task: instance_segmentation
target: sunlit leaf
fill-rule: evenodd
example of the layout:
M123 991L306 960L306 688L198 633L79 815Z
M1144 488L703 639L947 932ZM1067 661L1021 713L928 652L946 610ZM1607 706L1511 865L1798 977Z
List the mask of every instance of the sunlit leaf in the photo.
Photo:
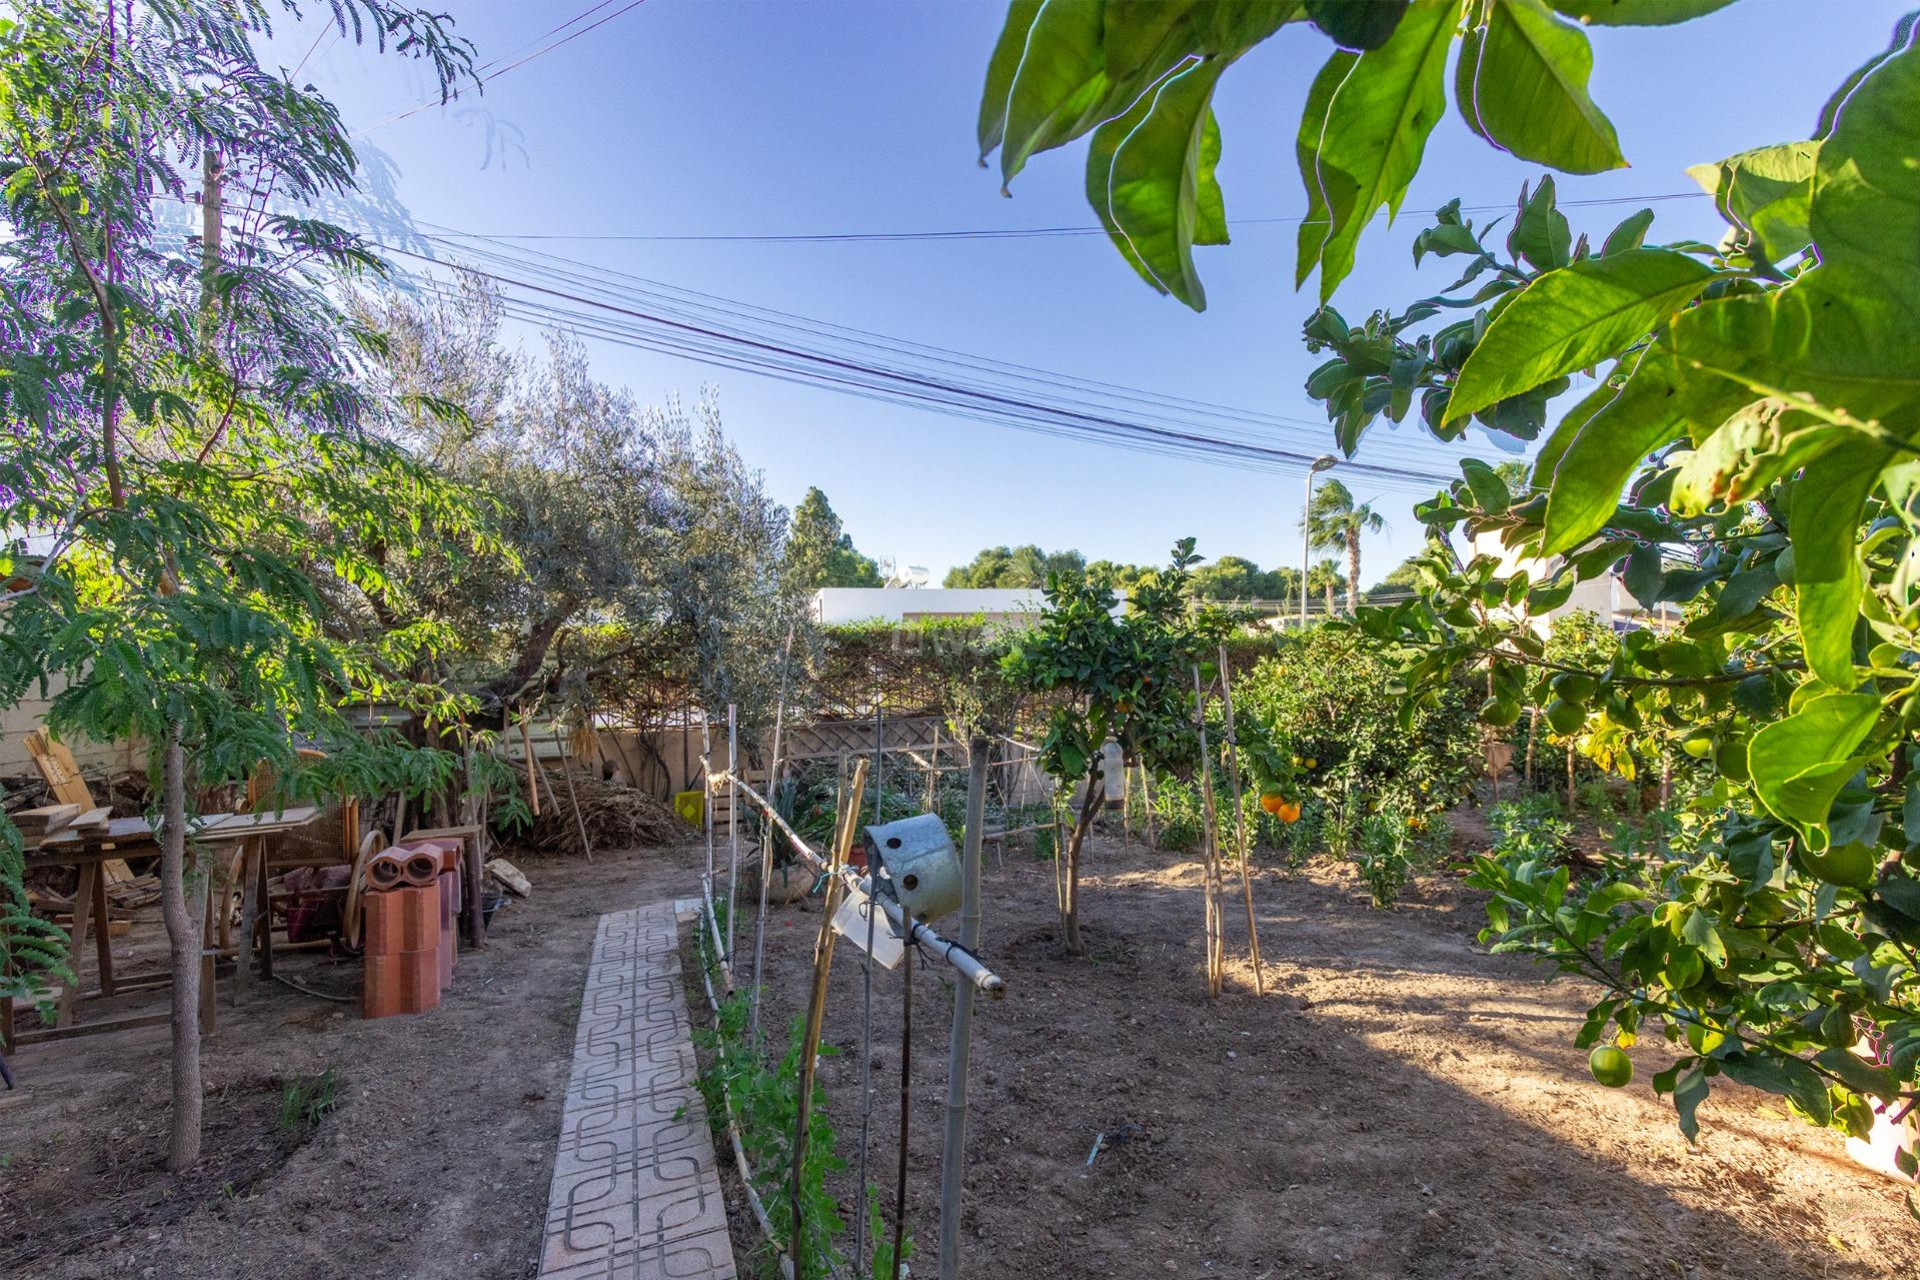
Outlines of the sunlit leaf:
M1352 270L1355 248L1364 226L1384 206L1394 216L1421 161L1427 137L1444 110L1443 72L1456 18L1456 6L1443 0L1415 0L1385 45L1360 55L1332 93L1315 150L1314 177L1309 180L1309 191L1317 186L1331 225L1317 252L1323 302ZM1335 193L1350 188L1351 200L1340 200Z
M1588 95L1587 84L1592 68L1592 51L1584 32L1555 16L1540 0L1491 0L1484 25L1469 37L1455 81L1460 110L1474 130L1517 157L1573 173L1595 173L1626 166L1613 126Z
M1225 61L1196 59L1165 77L1133 110L1101 126L1094 134L1087 169L1087 196L1122 254L1158 291L1172 294L1197 311L1205 308L1205 295L1191 258L1192 245L1225 243L1227 232L1221 193L1213 172L1220 150L1219 132L1208 105Z
M1879 698L1870 694L1830 692L1811 697L1791 715L1767 725L1754 734L1748 748L1748 766L1756 794L1772 814L1805 830L1823 825L1841 788L1859 766L1854 754L1867 738L1880 712Z
M1617 356L1691 301L1715 273L1692 257L1666 250L1642 248L1601 258L1590 258L1539 276L1511 298L1491 324L1462 369L1445 416L1450 421L1537 386L1553 378Z

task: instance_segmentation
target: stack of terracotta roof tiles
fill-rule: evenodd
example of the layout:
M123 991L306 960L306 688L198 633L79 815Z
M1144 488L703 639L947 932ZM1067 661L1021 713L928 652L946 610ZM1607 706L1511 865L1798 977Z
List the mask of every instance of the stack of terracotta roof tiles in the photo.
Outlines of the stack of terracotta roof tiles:
M456 951L455 915L460 897L459 842L422 841L377 855L366 864L366 897L363 933L363 1015L369 1019L424 1011L437 1007L441 991L451 982Z

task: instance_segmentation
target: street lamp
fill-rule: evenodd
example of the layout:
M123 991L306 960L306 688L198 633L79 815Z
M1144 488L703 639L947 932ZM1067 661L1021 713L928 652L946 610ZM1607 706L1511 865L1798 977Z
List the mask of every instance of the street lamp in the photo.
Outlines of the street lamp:
M1308 468L1305 483L1305 501L1302 518L1303 540L1303 559L1302 564L1300 621L1303 631L1308 623L1308 575L1311 557L1311 535L1308 525L1315 476L1336 466L1340 459L1330 454L1325 454L1315 459Z

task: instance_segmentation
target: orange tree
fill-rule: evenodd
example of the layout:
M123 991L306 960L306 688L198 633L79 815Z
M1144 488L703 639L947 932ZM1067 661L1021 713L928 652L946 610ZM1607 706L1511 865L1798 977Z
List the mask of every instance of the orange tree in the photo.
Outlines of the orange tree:
M1118 742L1124 759L1141 762L1153 772L1191 765L1197 756L1191 673L1219 632L1211 617L1194 617L1188 610L1189 568L1198 561L1191 537L1176 545L1169 568L1142 579L1128 596L1125 613L1115 613L1115 590L1107 574L1051 574L1045 589L1046 607L1034 629L1021 637L1003 661L1003 672L1013 686L1054 700L1039 761L1066 793L1078 792L1078 807L1068 840L1062 918L1063 941L1069 953L1084 954L1078 887L1084 841L1105 801L1104 752L1108 741Z
M1436 550L1419 600L1361 614L1363 628L1409 648L1408 698L1432 698L1460 665L1499 656L1494 705L1504 710L1552 694L1633 734L1654 723L1681 730L1718 772L1652 865L1583 885L1541 861L1482 862L1492 941L1588 977L1604 990L1579 1038L1622 1045L1654 1028L1676 1048L1656 1080L1692 1136L1700 1103L1723 1075L1780 1093L1811 1121L1862 1131L1880 1115L1904 1116L1920 1098L1920 794L1913 768L1920 725L1920 60L1912 17L1833 92L1806 136L1695 168L1730 228L1719 245L1648 242L1654 214L1643 210L1597 239L1574 235L1546 180L1525 191L1503 244L1492 245L1450 206L1415 243L1464 267L1455 289L1355 327L1329 310L1309 322L1308 341L1332 352L1311 383L1348 453L1383 416L1458 440L1470 425L1541 444L1529 494L1516 495L1485 466L1421 509ZM1624 163L1615 130L1585 91L1593 56L1580 22L1670 24L1723 6L1718 0L1415 0L1411 3L1021 3L989 65L979 133L1010 179L1034 152L1091 132L1088 193L1121 253L1153 286L1201 306L1190 247L1226 240L1211 92L1228 65L1286 23L1312 19L1341 44L1312 85L1296 145L1310 212L1301 229L1299 280L1318 267L1323 301L1350 271L1361 228L1383 207L1396 212L1445 103L1450 45L1460 43L1451 86L1467 126L1517 158L1570 173L1598 172ZM1678 632L1629 636L1604 668L1560 670L1526 622L1616 567L1639 599L1686 604ZM1461 558L1454 533L1492 533L1534 566L1508 573L1491 557ZM1575 372L1601 371L1576 404L1556 407ZM1619 1082L1619 1058L1600 1054L1595 1074Z

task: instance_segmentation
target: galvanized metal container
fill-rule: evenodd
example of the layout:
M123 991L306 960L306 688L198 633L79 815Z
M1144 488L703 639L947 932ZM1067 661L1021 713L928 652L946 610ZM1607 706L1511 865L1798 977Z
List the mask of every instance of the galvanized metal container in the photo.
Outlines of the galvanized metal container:
M962 900L961 858L943 821L937 814L925 814L864 828L870 867L883 867L896 897L907 914L917 921L932 922L958 909Z

